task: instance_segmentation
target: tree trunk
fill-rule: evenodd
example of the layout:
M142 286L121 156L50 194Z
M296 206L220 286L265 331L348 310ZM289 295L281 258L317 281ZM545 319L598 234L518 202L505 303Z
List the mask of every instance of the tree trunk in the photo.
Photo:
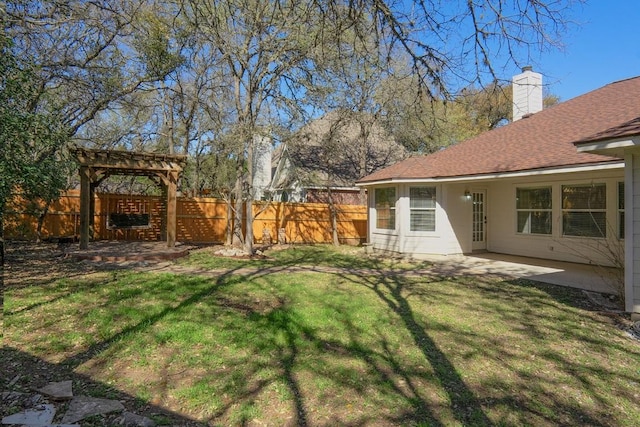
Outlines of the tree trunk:
M4 276L5 254L4 231L3 224L3 215L2 208L0 205L0 309L4 314L4 290L5 292L4 283ZM0 327L4 326L3 322L0 323Z
M333 243L335 247L340 245L338 229L337 218L338 213L336 204L334 202L333 195L330 187L328 187L328 201L330 212L331 219L332 233Z
M246 226L244 248L249 255L253 255L253 242L254 238L253 227L253 201L250 197L247 201L245 206L246 210L245 214Z
M42 228L50 207L50 203L48 200L42 212L38 215L37 222L36 235L36 239L37 243L40 243L42 239Z
M253 185L254 161L253 157L254 153L254 146L255 140L252 136L248 145L247 162L249 170L245 176L245 180L244 181L247 197L245 217L245 237L244 246L245 250L249 255L253 255L253 242L254 238L253 227L253 197L254 193Z
M233 213L233 218L232 246L239 248L243 247L244 238L242 230L243 218L243 203L242 178L240 175L236 181L234 192L235 199L232 203L234 204Z
M225 245L231 245L233 241L232 239L233 231L233 209L232 205L233 201L230 195L227 201L227 225L225 231Z

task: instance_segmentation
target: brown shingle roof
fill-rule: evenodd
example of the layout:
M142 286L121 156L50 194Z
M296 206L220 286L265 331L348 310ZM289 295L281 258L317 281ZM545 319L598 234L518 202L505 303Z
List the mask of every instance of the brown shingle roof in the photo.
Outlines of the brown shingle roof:
M575 142L575 145L584 143L601 141L640 135L640 116L629 121L608 129L602 131L588 137Z
M621 160L612 157L586 153L578 153L574 143L601 133L606 136L615 129L633 122L640 114L640 76L610 84L507 125L485 133L430 155L412 157L362 178L358 183L372 183L378 181L435 178L446 178L533 170L537 169L611 162Z

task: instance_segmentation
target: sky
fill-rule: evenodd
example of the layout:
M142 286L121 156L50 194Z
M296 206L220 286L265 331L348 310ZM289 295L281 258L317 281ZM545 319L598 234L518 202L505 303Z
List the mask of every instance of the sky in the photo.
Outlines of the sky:
M580 26L575 28L565 35L562 41L565 46L562 52L545 53L533 62L534 70L543 74L543 83L547 85L549 93L559 96L562 102L616 81L640 75L640 0L588 0L584 5L577 5L572 18L580 22Z

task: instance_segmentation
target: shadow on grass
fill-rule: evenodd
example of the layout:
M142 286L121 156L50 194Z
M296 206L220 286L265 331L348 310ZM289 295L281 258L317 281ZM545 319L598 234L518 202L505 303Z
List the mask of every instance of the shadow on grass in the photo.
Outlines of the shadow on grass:
M8 346L3 346L0 350L0 391L13 391L30 394L35 393L34 390L44 387L50 382L66 381L71 380L74 396L86 396L116 400L124 404L125 410L131 412L151 418L159 425L167 425L189 427L203 427L205 425L183 415L155 405L138 397L129 395L107 384L95 380L87 376L75 372L67 366L51 363ZM12 408L2 406L0 410L0 418L23 410L23 408ZM64 415L66 404L57 403L58 409L55 420ZM103 420L94 420L94 424L89 421L81 423L85 425L102 425Z
M320 336L319 332L306 324L300 314L285 301L281 300L281 305L265 313L248 313L246 329L255 332L248 338L239 337L237 344L250 352L249 360L226 360L242 372L242 384L232 389L225 387L224 393L234 393L234 399L221 407L207 420L213 424L229 416L228 412L241 401L250 402L262 391L266 391L271 385L284 384L287 389L286 396L291 401L292 425L304 426L313 425L324 425L361 426L385 421L400 425L426 424L432 426L444 425L431 411L427 402L420 397L420 392L412 383L413 372L406 371L397 360L389 348L383 346L382 351L377 351L361 343L358 334L357 328L346 315L342 320L352 339L347 342ZM326 404L320 397L305 395L313 389L309 381L329 380L342 394L345 389L349 399L355 396L376 401L378 396L366 396L372 391L390 394L414 408L414 412L395 415L376 415L377 407L370 413L354 415L341 406L334 406L325 417L330 419L323 424L318 421L312 422L311 413L318 416L318 408L312 405ZM327 368L317 354L339 360L338 367ZM223 384L233 383L235 372L228 372L216 378ZM346 359L363 361L367 367L366 371L350 366ZM400 387L392 375L401 375L408 387ZM259 371L266 370L274 373L265 378ZM259 360L261 355L268 355L268 359ZM387 363L394 367L390 373ZM330 396L329 400L337 399L337 396ZM242 419L240 424L250 420Z
M442 388L446 393L452 407L454 417L464 425L491 425L492 423L485 413L479 401L471 390L467 386L455 367L449 360L444 352L440 350L436 343L419 323L408 301L403 295L405 291L402 278L393 278L388 276L374 277L370 276L357 278L349 277L355 284L364 286L375 293L382 302L394 313L401 318L405 328L410 334L413 340L413 344L420 350L433 369L436 377ZM414 420L429 421L432 426L436 421L433 417L427 417L428 405L419 397L419 393L415 393L413 401L416 412L409 417ZM400 369L398 365L394 364L396 369Z
M218 315L221 309L234 313L233 321L224 322L219 318L200 321L200 326L240 331L232 336L239 353L230 355L223 363L231 368L217 370L207 367L200 381L214 383L200 398L209 398L216 394L231 396L206 418L212 423L233 419L230 414L244 404L249 408L258 397L275 385L284 385L292 416L288 420L295 425L316 425L318 397L310 394L309 373L312 379L324 378L357 396L369 392L391 395L404 406L389 414L360 414L348 420L335 414L325 425L362 425L385 422L397 425L467 425L518 424L508 419L498 421L491 410L498 406L507 407L518 414L518 421L526 423L529 415L550 424L606 424L607 418L596 411L592 413L565 402L552 402L551 407L565 415L561 418L535 407L519 389L493 397L487 390L502 390L512 385L498 376L496 383L479 389L468 385L450 349L442 349L433 335L438 328L454 335L456 344L461 349L471 349L488 360L502 360L506 370L517 372L523 360L522 355L498 354L504 343L487 331L483 337L474 331L462 331L444 323L430 324L422 311L429 309L430 305L454 305L466 314L483 311L505 323L522 326L521 333L533 342L543 341L550 329L570 339L582 339L589 343L589 333L573 327L553 324L554 319L548 318L549 330L541 328L538 322L546 316L541 309L555 301L570 309L584 309L576 294L549 286L523 281L492 281L475 278L437 287L438 278L411 279L381 269L381 274L358 275L350 257L339 257L331 262L343 270L330 273L354 290L371 292L382 305L399 320L396 326L406 331L411 341L406 344L416 348L434 373L410 368L382 333L378 334L375 348L365 339L352 314L329 301L319 300L316 305L329 308L348 335L348 340L335 339L309 325L293 303L280 295L272 273L287 271L287 267L321 262L321 255L303 252L282 261L279 268L267 267L247 272L244 265L213 277L207 276L182 300L173 302L165 296L160 311L146 316L55 366L68 373L123 340L148 329L179 311L202 305L216 308L207 312ZM598 398L597 385L590 382L591 373L604 378L614 374L606 369L576 367L569 356L553 349L538 353L579 381ZM260 279L266 282L265 289L271 288L273 303L256 303L226 292L231 286ZM480 304L458 300L447 286L473 286L490 296ZM428 400L420 385L425 382L437 384L444 394L445 412ZM318 351L337 360L358 360L368 368L365 372L340 363L327 367L321 365ZM536 388L536 381L545 379L523 371L521 386L531 392L546 393L542 387ZM253 420L251 414L233 415L238 424L243 425ZM591 338L594 348L608 344L602 340ZM188 278L176 277L188 289ZM522 307L522 298L529 295L526 300L531 307ZM413 298L422 298L423 304L417 307ZM373 266L381 266L376 259L367 261ZM633 397L624 395L625 400L633 401ZM345 410L331 405L330 409ZM628 381L638 380L630 375Z
M53 304L59 301L77 294L85 292L93 288L104 286L117 281L117 277L114 271L111 277L97 283L93 282L85 283L81 282L75 283L69 283L63 286L65 291L60 291L56 296L39 302L28 305L16 310L7 310L4 314L8 316L15 315L24 312L33 310L49 304ZM54 282L57 280L51 279L49 284Z
M606 360L608 356L599 356L603 349L618 351L640 361L640 351L631 351L614 340L596 336L579 322L586 310L598 311L579 290L523 280L487 280L481 277L466 277L466 283L458 283L457 286L476 286L489 296L478 308L475 301L458 301L454 299L439 301L460 308L459 315L473 317L475 312L482 311L506 324L521 328L516 332L542 348L526 356L515 356L508 350L501 354L499 350L506 347L499 336L479 336L477 332L454 329L441 324L431 325L414 311L408 299L419 285L400 276L360 277L347 275L343 277L356 285L363 286L372 291L395 313L401 318L405 327L411 334L414 343L421 351L434 369L442 387L448 395L457 421L464 425L493 425L485 410L499 406L507 406L518 414L519 422L531 422L526 416L534 416L545 422L575 425L604 425L610 421L610 415L606 412L613 402L602 397L601 391L607 380L600 384L593 381L614 377L635 385L639 378L631 373L625 376L599 365L577 360L560 347L543 350L547 345L546 340L551 339L561 345L564 339L581 343L580 350L587 360L589 352ZM445 352L440 349L427 331L441 328L454 337L459 349L468 349L487 360L500 361L505 372L512 372L522 377L521 390L508 382L500 380L489 389L508 390L510 386L514 394L499 399L477 394L485 392L483 384L478 393L471 390ZM540 357L547 363L546 368L556 370L576 382L586 395L598 402L599 409L586 412L579 402L571 399L564 401L542 398L547 407L539 408L526 397L528 393L542 397L549 392L548 386L558 391L566 387L562 380L548 377L540 372L528 372L526 366L529 357ZM565 307L569 320L565 321L564 316L548 316L544 311L545 306L557 310L555 303ZM492 300L514 299L514 304L505 311L505 304L493 304ZM636 399L631 392L620 390L618 396L632 402ZM511 423L507 420L495 420L498 424ZM483 341L490 345L484 347L480 345ZM440 297L432 294L427 299ZM482 314L478 319L488 319Z
M65 249L60 245L48 243L37 244L29 242L19 242L13 241L6 244L7 249L4 268L4 285L9 289L19 289L34 286L45 286L50 285L61 279L72 279L94 273L125 271L128 267L112 263L101 263L75 260L66 257Z
M65 359L61 364L69 367L69 369L74 369L106 350L115 343L129 336L140 332L149 328L169 315L187 307L195 304L224 287L241 281L242 277L233 275L233 270L224 273L203 289L190 295L189 297L175 305L168 305L157 313L145 317L136 324L126 327L106 339L89 346L86 350L75 354Z
M556 378L545 377L542 372L527 372L523 375L531 380L530 389L535 390L538 383L546 382L558 390L566 389L567 385L564 379L569 378L601 408L609 408L613 402L604 398L602 392L612 386L610 378L629 384L637 384L639 380L637 365L640 360L640 347L628 344L620 331L619 321L626 315L610 313L587 298L581 290L573 288L518 279L502 281L495 287L476 278L477 286L490 297L477 309L487 311L502 322L511 325L527 338L535 350L531 356L541 358L548 366L556 369ZM609 415L595 411L593 416L576 407L564 406L557 402L557 410L571 419L571 423L597 425L608 424ZM623 354L633 368L627 373L615 372L609 367L610 357L615 354ZM638 395L620 388L616 396L621 400L635 401ZM509 354L502 354L505 368L517 371L518 360L509 359ZM518 405L527 408L527 402L520 400ZM541 387L537 393L545 393ZM552 341L557 345L548 345Z
M207 283L183 300L173 304L169 301L165 301L166 306L156 313L145 316L134 324L123 328L105 339L95 343L84 350L68 357L57 364L55 370L69 373L85 363L95 359L100 366L109 362L98 357L102 353L110 349L114 344L150 329L164 319L180 311L203 302L211 302L250 315L256 320L252 309L236 303L219 295L224 288L243 282L261 277L272 272L257 271L248 274L238 275L235 270L229 270L213 278L198 280L196 284ZM302 390L295 376L296 362L299 353L297 335L300 325L293 321L289 312L285 307L278 307L285 303L282 301L263 316L258 316L263 325L266 318L267 330L274 334L283 334L285 339L283 345L271 343L270 349L274 355L273 365L280 371L279 377L268 381L259 381L256 386L236 395L236 399L218 412L216 416L222 416L238 402L256 395L275 380L282 380L286 383L295 408L295 425L305 426L309 424ZM111 304L126 304L126 293L121 295L119 301L110 301ZM85 287L85 291L93 287L110 284L104 282ZM47 301L27 308L34 309L53 301ZM249 370L242 375L251 376L255 371ZM160 286L158 294L168 291ZM26 309L19 309L13 314L22 312ZM69 294L64 293L59 299L63 298ZM82 288L76 290L81 293ZM43 364L47 362L35 361ZM176 276L175 280L181 280Z
M284 249L275 249L263 248L268 257L264 258L255 257L250 259L230 257L215 255L208 250L192 252L189 257L178 260L178 264L188 265L194 267L205 267L215 269L237 268L248 269L281 269L295 267L321 267L329 268L336 266L343 269L347 268L353 271L386 269L391 270L398 268L406 270L409 266L400 260L380 257L366 257L361 254L362 248L352 247L336 247L324 244L313 245L307 244L303 245L293 245ZM423 269L431 264L425 261L418 264L412 263L413 267Z

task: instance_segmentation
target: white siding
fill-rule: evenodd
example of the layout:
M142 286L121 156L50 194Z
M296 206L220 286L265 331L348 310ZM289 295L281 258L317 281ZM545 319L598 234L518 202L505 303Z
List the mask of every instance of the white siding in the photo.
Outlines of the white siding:
M382 186L368 188L368 202L369 207L368 224L369 243L372 244L374 249L387 252L400 252L400 236L398 228L398 218L396 217L396 230L381 230L376 228L377 219L375 205L375 188L388 187L393 185L384 185ZM396 194L398 194L398 188L396 185ZM399 202L399 200L396 205L396 210ZM396 215L398 215L397 210Z
M513 121L517 121L527 114L539 112L543 109L542 80L542 75L530 70L523 70L523 73L513 77L512 81L513 93Z
M402 203L398 212L400 219L402 239L401 252L405 253L426 254L458 254L463 252L463 245L466 239L459 240L455 232L455 226L466 227L470 221L466 214L471 211L466 207L470 202L465 203L464 196L464 186L456 185L447 185L437 184L436 189L436 232L418 232L409 230L409 189L412 185L401 185ZM416 186L421 185L431 186L429 184L415 184Z
M272 147L271 138L256 136L253 139L252 167L253 179L253 197L255 200L259 200L263 198L265 190L269 185L271 181L272 155Z
M640 260L637 259L640 252L640 153L627 154L625 161L627 177L625 191L626 237L632 241L627 243L626 246L628 252L626 257L625 288L626 311L640 313ZM632 203L628 202L632 199Z
M451 241L449 244L449 254L460 253L469 253L472 249L472 200L465 197L465 191L477 190L477 188L472 188L467 184L449 184L443 185L447 203L445 206L446 211L443 220L443 226L448 227L447 232L448 237Z
M395 185L398 198L396 206L396 230L379 230L375 228L376 217L374 197L370 197L369 206L369 241L376 250L410 254L458 254L471 251L471 201L464 199L464 191L469 188L463 184L412 184ZM409 190L410 186L436 186L436 230L432 232L418 232L410 230L410 217ZM369 188L369 195L375 194L374 188Z
M617 196L618 182L625 180L623 169L610 169L606 170L575 173L565 173L483 181L435 184L413 184L418 185L435 185L437 193L436 232L410 232L409 227L409 184L395 185L398 198L396 209L396 230L375 230L375 210L372 197L370 201L369 242L378 250L410 254L441 254L446 255L472 252L472 201L463 197L466 191L485 191L487 195L486 204L487 226L487 250L493 252L555 260L606 265L610 264L605 253L607 247L619 247L624 244L617 238L618 220ZM611 226L606 239L579 238L562 236L562 211L561 188L563 184L605 183L607 187L607 221ZM553 204L552 208L553 230L551 235L521 234L517 232L516 219L516 187L537 187L550 186L552 190ZM638 224L636 230L640 233L640 205L636 211ZM635 237L634 244L640 249L640 234ZM640 168L637 175L639 183L636 188L640 189ZM635 283L640 283L640 268ZM375 193L371 187L369 194Z
M564 261L610 265L606 254L608 248L623 245L617 238L618 215L617 202L617 183L624 180L623 170L619 170L595 171L584 173L569 173L493 181L488 187L488 203L490 211L488 218L488 250L494 252ZM587 184L590 183L605 183L607 187L607 221L611 227L607 233L607 239L597 239L562 236L562 211L561 186L569 184ZM515 197L517 187L542 187L550 186L552 190L552 235L517 234Z

